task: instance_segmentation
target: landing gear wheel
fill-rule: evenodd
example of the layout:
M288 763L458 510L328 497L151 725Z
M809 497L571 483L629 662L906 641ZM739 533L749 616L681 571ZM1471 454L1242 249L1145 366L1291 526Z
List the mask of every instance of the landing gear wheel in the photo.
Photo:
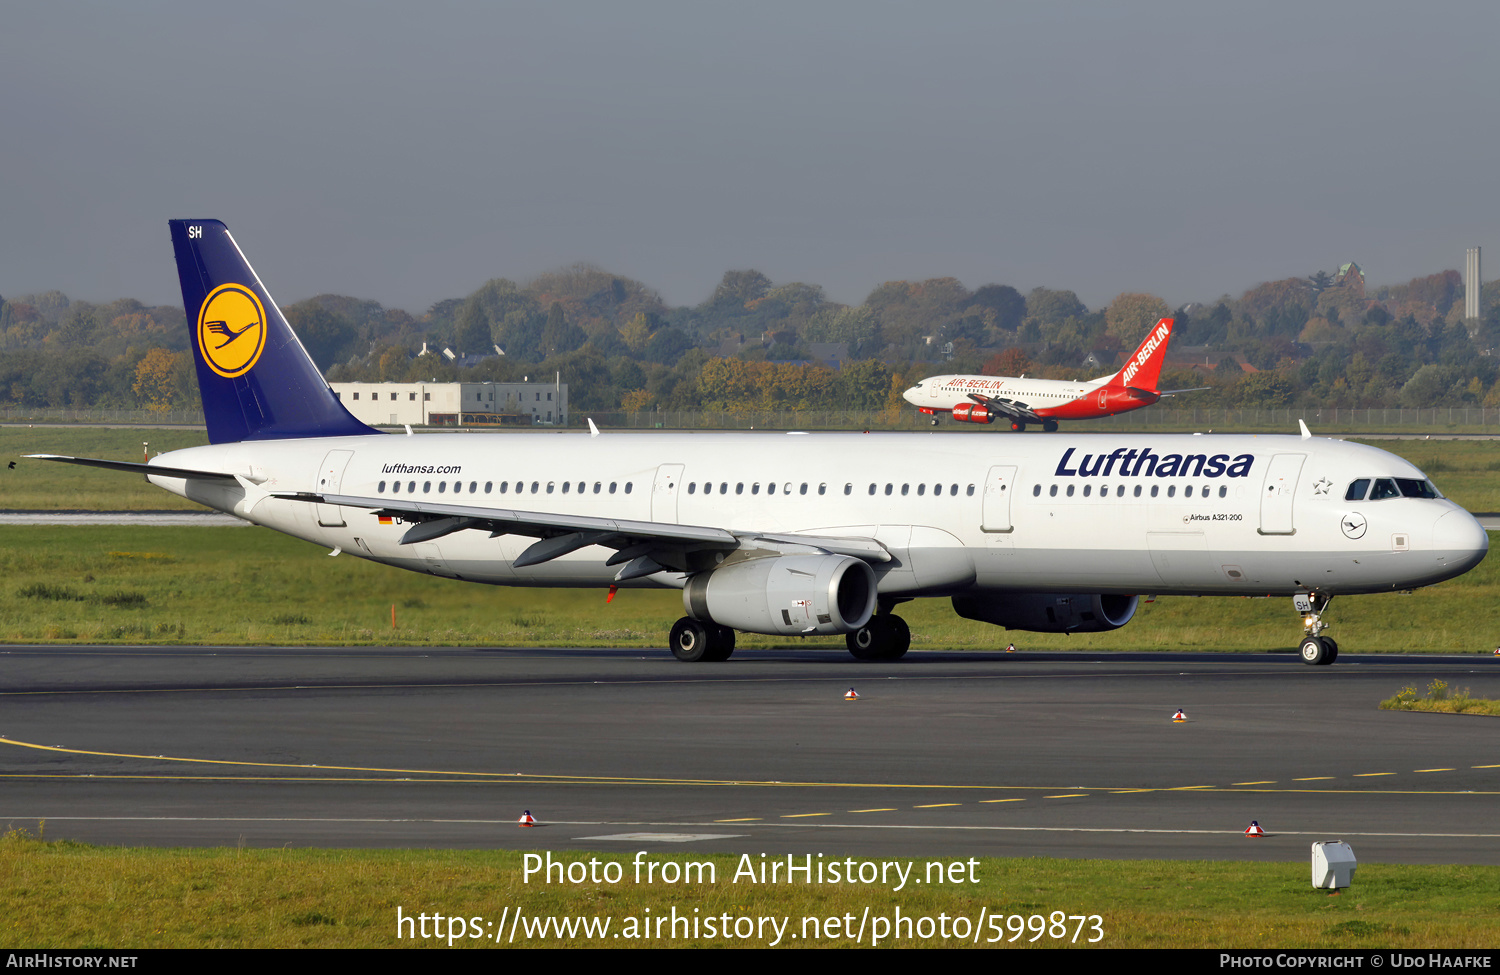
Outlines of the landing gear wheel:
M1337 661L1338 653L1338 645L1332 638L1324 637L1320 637L1327 646L1328 652L1327 664L1332 664Z
M728 660L734 652L735 646L735 631L731 628L714 624L707 624L708 642L708 649L702 659L706 661L718 662Z
M910 630L904 620L896 615L873 616L865 626L846 635L846 644L852 656L860 660L896 660L904 656L910 645Z
M704 624L689 617L683 617L674 624L669 634L669 644L674 657L685 662L698 662L709 658L710 642L708 629Z
M899 660L910 650L911 634L908 624L899 616L889 615L884 617L891 634L891 643L883 659L890 660Z
M877 659L879 640L879 627L877 623L880 617L872 617L864 627L846 634L846 646L852 656L859 660L868 660Z
M931 425L935 427L939 425L939 421L935 416L931 421Z
M1309 636L1304 639L1299 646L1299 654L1305 664L1316 666L1327 665L1332 663L1337 653L1337 648L1333 641L1321 637Z
M1019 421L1011 421L1011 430L1017 432L1024 432L1026 426L1025 422Z
M1058 431L1058 422L1051 420L1043 421L1043 431L1049 433Z

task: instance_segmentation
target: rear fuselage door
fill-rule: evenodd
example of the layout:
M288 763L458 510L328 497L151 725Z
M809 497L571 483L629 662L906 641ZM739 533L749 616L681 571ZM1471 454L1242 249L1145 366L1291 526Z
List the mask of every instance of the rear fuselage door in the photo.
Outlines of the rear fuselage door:
M1013 530L1011 515L1011 497L1014 492L1017 467L1013 465L996 465L989 469L983 491L982 531L992 533L1007 533Z
M353 452L349 450L331 450L325 457L319 470L315 489L317 494L340 494L342 477ZM342 508L335 505L316 504L319 525L327 527L340 527L345 525Z
M1306 454L1274 454L1268 468L1261 494L1261 522L1259 530L1261 534L1294 534L1293 505L1297 483Z

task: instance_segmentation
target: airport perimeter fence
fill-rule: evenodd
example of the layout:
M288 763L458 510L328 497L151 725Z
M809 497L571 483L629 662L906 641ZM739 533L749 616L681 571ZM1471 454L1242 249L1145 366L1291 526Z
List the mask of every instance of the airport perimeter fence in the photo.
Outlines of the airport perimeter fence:
M1062 429L1074 431L1167 432L1298 432L1298 419L1305 420L1316 435L1352 432L1435 432L1500 434L1500 408L1463 407L1415 408L1313 408L1245 409L1152 407L1098 420L1062 422ZM586 415L602 428L642 429L775 430L933 430L931 418L908 408L897 412L807 411L725 412L665 411L637 413L574 413L569 426L586 426ZM945 417L938 422L939 430L975 432L1010 430L1004 420L988 425L953 421Z
M1475 407L1401 408L1368 408L1302 407L1267 409L1175 408L1152 407L1098 420L1064 422L1063 429L1079 432L1210 432L1298 432L1297 420L1304 419L1315 434L1426 432L1500 434L1500 408ZM897 411L762 411L742 412L664 411L627 413L574 411L567 426L585 429L590 418L601 428L644 430L932 430L931 418L908 408ZM140 409L41 409L0 406L0 424L167 425L204 426L202 410L154 411ZM938 429L967 432L1009 431L1003 420L989 425L957 422L945 417L939 421Z
M112 424L151 426L166 425L205 426L205 419L201 409L169 411L155 411L143 409L56 409L7 406L0 408L0 423L13 424L74 424L89 425Z

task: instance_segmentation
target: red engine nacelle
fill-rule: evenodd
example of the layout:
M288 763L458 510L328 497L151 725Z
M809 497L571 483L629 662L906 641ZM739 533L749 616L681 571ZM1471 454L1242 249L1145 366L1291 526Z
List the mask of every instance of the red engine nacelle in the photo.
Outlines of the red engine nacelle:
M953 419L957 421L989 424L993 422L995 416L984 406L974 403L961 403L954 406L952 413Z

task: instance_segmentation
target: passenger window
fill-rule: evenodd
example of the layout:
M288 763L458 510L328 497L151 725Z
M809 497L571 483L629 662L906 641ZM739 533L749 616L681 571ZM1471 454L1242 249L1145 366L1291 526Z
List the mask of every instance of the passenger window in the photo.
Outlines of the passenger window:
M959 486L956 484L952 484L950 490L950 496L957 496L959 491Z
M767 484L767 491L768 495L772 495L776 493L776 485L772 482Z
M1168 487L1167 497L1171 497L1175 497L1175 484Z
M1041 486L1038 482L1038 484L1034 485L1033 494L1034 498L1040 496L1041 490Z
M873 483L869 485L868 494L872 496L876 495L877 485Z
M975 486L971 484L967 486L966 495L972 497L975 492Z
M1375 501L1398 497L1400 493L1393 479L1387 478L1380 478L1375 480L1374 487L1369 500Z
M633 482L627 482L625 485L624 493L628 495L632 492L633 486Z
M1083 489L1083 496L1088 498L1091 494L1091 485L1085 485Z
M1133 492L1133 496L1137 498L1141 497L1142 491L1142 485L1135 485Z
M611 482L608 489L608 493L612 495L616 493L617 486L617 482Z
M484 493L489 494L492 492L493 486L493 482L486 482L484 490Z
M546 493L551 494L554 492L555 482L548 482L546 489Z
M721 482L719 490L719 494L728 494L728 487L727 482Z
M593 486L593 493L597 494L601 493L601 482L596 482Z
M416 491L416 486L415 481L409 481L407 488L408 493L412 493Z
M696 493L696 482L689 482L688 489L688 493L691 495Z
M758 495L760 487L759 482L754 482L751 487L751 495Z
M1116 496L1119 497L1123 497L1125 492L1125 485L1121 485L1117 487Z
M562 487L562 491L565 495L570 492L570 482L563 482Z
M431 482L424 482L423 487L423 493L430 493L431 486Z
M925 496L925 484L919 484L917 490L918 496Z
M1049 497L1056 497L1057 495L1058 487L1055 483L1049 487Z
M1158 496L1159 486L1157 485L1152 485L1150 492L1150 496L1154 498Z
M1074 492L1075 488L1073 484L1068 484L1066 491L1066 496L1070 497L1074 496Z
M744 488L744 484L740 482L736 484L736 488L735 492L737 496L743 494Z
M1184 496L1190 498L1193 494L1193 489L1191 485L1185 487Z
M378 487L378 493L384 493L386 488L386 482L380 481Z
M901 488L901 496L907 496L909 492L909 484L903 484Z
M401 489L400 482L392 482L391 489L393 494L399 494Z
M1227 486L1220 486L1219 491L1219 497L1224 499L1227 495Z

